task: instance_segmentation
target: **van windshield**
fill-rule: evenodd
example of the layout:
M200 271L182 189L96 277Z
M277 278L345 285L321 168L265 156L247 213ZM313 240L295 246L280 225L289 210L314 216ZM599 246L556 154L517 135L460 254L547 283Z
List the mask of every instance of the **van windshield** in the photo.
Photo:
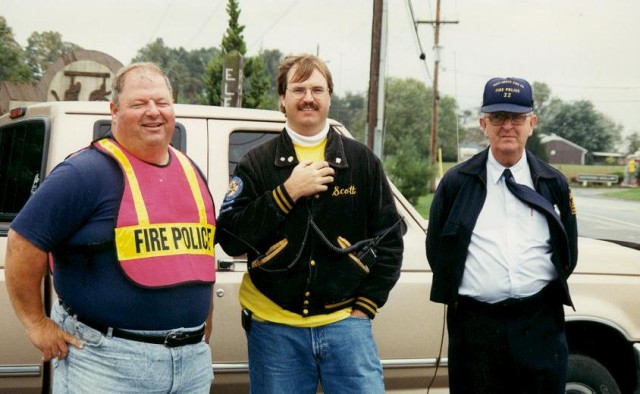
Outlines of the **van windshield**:
M0 128L0 222L11 222L31 195L38 187L41 177L46 125L44 120L33 120L13 124Z

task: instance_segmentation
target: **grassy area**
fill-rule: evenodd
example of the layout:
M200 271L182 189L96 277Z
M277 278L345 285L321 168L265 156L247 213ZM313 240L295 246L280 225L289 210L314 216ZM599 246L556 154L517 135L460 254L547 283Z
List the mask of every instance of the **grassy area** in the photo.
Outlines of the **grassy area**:
M623 177L624 166L614 165L581 165L553 164L553 166L563 173L570 182L571 188L580 188L580 184L575 182L575 177L579 174L614 174ZM601 194L606 197L635 201L640 201L640 188L628 189L622 191L618 188L613 187L611 192ZM424 218L429 219L429 211L433 197L433 193L419 198L415 208ZM443 167L445 172L457 163L444 162Z
M632 201L640 201L640 188L637 188L621 190L619 187L608 192L602 194L602 196L610 198L615 198L627 200ZM425 219L429 219L429 211L431 203L433 198L433 194L428 194L428 195L420 197L415 207L416 209Z
M628 189L620 192L620 189L615 189L617 190L601 194L606 197L628 200L633 201L640 201L640 188L636 188L632 189Z
M428 220L429 216L429 210L434 195L433 194L429 194L425 196L421 196L418 200L418 202L415 207L417 211L421 214L421 216Z

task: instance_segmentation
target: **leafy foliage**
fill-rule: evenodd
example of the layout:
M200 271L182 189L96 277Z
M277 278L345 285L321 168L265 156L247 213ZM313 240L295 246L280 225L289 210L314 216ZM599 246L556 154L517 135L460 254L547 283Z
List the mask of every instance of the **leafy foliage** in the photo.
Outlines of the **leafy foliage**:
M196 50L188 51L181 47L177 49L167 47L161 38L157 38L156 40L138 51L132 62L144 61L148 61L156 63L164 70L171 82L174 90L175 99L177 103L194 104L198 104L202 102L202 98L205 93L202 76L205 74L206 67L219 52L218 48L203 48Z
M270 90L272 83L267 72L265 60L263 52L253 57L248 58L244 70L244 91L246 92L243 99L243 107L247 108L278 109L278 105L277 98L270 94Z
M435 169L425 157L419 155L419 148L409 136L405 136L400 138L395 154L386 156L384 161L386 173L394 184L402 193L412 205L416 205L420 197L428 193L429 180L435 175Z
M595 110L594 105L589 101L581 100L574 102L566 102L554 101L552 106L550 106L547 119L540 119L539 126L539 130L547 134L553 133L583 147L591 152L606 151L612 150L616 142L620 140L621 127L615 124L601 113Z
M4 17L0 16L0 80L23 82L31 81L33 79L31 71L27 65L24 51L15 40L12 29L8 26Z
M204 102L210 105L222 105L222 77L224 56L231 53L236 52L244 56L246 52L246 44L244 40L243 33L245 26L239 23L240 12L238 0L228 0L226 9L229 17L228 26L222 39L220 52L208 65L204 78L205 85ZM277 98L271 94L273 81L268 72L267 61L263 52L253 57L245 58L243 72L243 95L242 106L246 108L254 108L273 109L277 108ZM269 53L269 60L273 59L273 53Z
M49 67L53 63L65 54L77 49L81 49L81 47L73 43L63 42L61 34L57 32L47 31L41 33L33 32L27 41L26 56L27 63L35 79L39 80Z
M223 54L230 53L235 50L244 56L246 53L246 44L244 40L243 33L245 26L239 24L239 20L240 12L239 5L237 0L228 0L226 9L229 16L228 23L228 27L222 39L221 50Z
M343 97L333 94L331 100L330 117L339 121L350 131L354 138L364 143L364 138L366 118L366 105L365 96L348 92Z

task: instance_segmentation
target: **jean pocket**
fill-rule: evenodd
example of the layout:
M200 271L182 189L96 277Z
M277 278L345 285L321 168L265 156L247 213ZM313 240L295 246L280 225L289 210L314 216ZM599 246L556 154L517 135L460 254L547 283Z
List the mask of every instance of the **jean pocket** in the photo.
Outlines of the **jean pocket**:
M100 346L104 337L104 335L99 331L81 322L76 320L75 329L75 336L84 342L85 345L96 346Z

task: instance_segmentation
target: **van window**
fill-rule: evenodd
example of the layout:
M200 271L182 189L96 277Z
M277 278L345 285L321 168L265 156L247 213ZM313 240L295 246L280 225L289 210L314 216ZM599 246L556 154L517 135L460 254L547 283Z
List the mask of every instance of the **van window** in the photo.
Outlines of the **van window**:
M231 178L236 167L242 156L252 149L272 139L280 134L279 132L253 131L233 131L229 137L229 178Z
M38 119L12 124L0 129L0 221L5 222L12 221L31 195L38 187L43 171L43 157L45 138L46 123L44 119Z
M175 148L186 154L186 130L184 126L180 123L176 121L175 131L172 138L171 145ZM93 139L94 141L107 135L111 129L111 119L102 119L94 122L93 135Z

